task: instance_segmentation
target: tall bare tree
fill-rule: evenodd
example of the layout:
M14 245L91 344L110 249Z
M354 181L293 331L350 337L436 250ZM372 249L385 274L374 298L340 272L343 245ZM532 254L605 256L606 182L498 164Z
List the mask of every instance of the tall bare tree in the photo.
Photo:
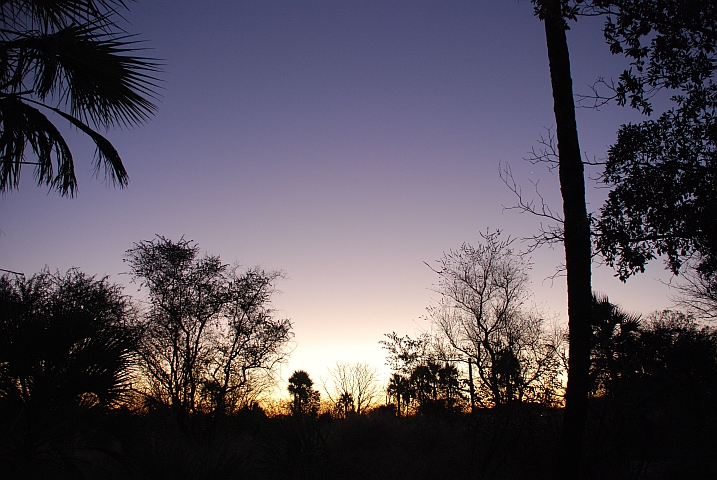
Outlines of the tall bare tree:
M335 366L328 369L329 377L327 381L323 382L325 391L334 408L345 416L350 412L359 415L366 413L369 409L375 405L380 392L376 370L366 363L357 363L351 364L343 362L337 362Z
M479 392L488 403L496 405L516 400L521 401L528 397L533 401L555 390L559 373L559 360L543 328L540 316L528 310L528 273L530 264L512 251L510 239L501 240L499 232L483 234L483 242L476 247L466 244L459 249L445 253L434 270L439 276L437 291L441 296L439 304L428 308L429 318L437 328L438 333L455 352L454 356L476 367L479 380Z

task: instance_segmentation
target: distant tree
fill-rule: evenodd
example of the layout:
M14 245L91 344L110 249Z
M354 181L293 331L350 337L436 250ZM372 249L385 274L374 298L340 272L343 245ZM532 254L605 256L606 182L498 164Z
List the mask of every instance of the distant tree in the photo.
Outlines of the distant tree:
M105 176L121 188L127 185L128 177L117 150L96 130L119 126L132 126L143 122L157 109L151 100L157 85L154 75L158 70L158 62L136 54L140 49L132 35L126 33L117 23L126 4L124 0L58 0L54 1L8 0L0 4L0 167L0 193L18 187L22 165L34 165L34 174L39 185L46 185L64 195L73 196L76 188L73 156L62 134L46 115L49 111L58 115L92 139L96 146L95 171L104 170ZM32 151L35 161L26 161L27 150Z
M288 381L288 385L287 389L292 396L292 412L298 416L317 416L320 404L320 393L313 388L313 382L307 372L302 370L297 370L291 376Z
M682 268L681 275L682 281L678 283L673 287L678 291L677 300L677 304L687 310L696 317L704 320L711 321L717 320L717 273L709 273L700 271L692 262Z
M134 279L148 291L149 307L144 316L144 333L140 346L141 364L146 374L151 396L172 406L176 412L190 413L202 408L221 413L230 412L245 400L250 403L266 375L279 362L285 358L287 345L292 337L290 320L277 318L270 304L276 279L281 277L281 272L268 272L255 268L242 273L222 263L220 257L207 255L200 257L198 245L183 239L176 242L159 236L153 240L138 243L126 253L125 260L129 263Z
M464 399L460 385L460 373L456 366L448 363L445 363L438 371L438 389L439 397L444 403L445 409L450 411L454 409L458 403L460 401Z
M117 404L130 387L133 353L136 347L137 332L132 322L131 307L120 286L112 284L105 278L96 279L73 268L64 274L52 273L46 269L28 278L4 275L0 279L0 402L6 407L28 408L37 412L76 406L107 408Z
M343 416L350 412L359 415L364 414L375 405L379 392L378 380L376 370L365 363L359 363L351 364L338 361L335 366L329 369L329 379L324 384L324 389L330 401Z
M388 351L387 363L393 371L408 377L416 366L426 361L429 355L430 345L431 340L428 335L424 334L414 339L409 336L400 337L394 332L383 335L388 339L379 341L383 348Z
M399 417L407 412L412 399L412 390L409 379L398 373L394 373L391 377L388 384L387 389L388 396L395 401L396 407L396 412Z
M436 363L428 361L428 362L416 366L410 376L409 381L410 386L413 391L413 397L417 400L419 407L427 405L430 402L437 402L439 389L439 380L438 373L440 369L440 365Z
M411 371L406 376L396 372L391 377L387 386L387 393L390 400L395 406L397 416L406 415L410 412L417 413L424 413L440 411L451 411L462 408L461 403L464 399L461 386L460 372L455 366L447 362L442 364L427 358L413 366Z
M336 403L336 407L342 417L343 416L345 418L352 414L356 412L354 399L352 395L348 393L342 393L339 397Z
M542 326L542 319L527 310L529 264L513 252L510 239L502 240L498 232L483 235L483 242L476 247L466 244L456 251L445 253L434 270L439 277L436 291L441 295L440 303L429 308L429 318L435 326L439 336L446 341L455 352L454 357L468 359L476 367L480 389L487 401L495 405L523 399L538 392L537 384L552 385L561 372L555 350Z
M440 411L452 411L460 406L460 401L464 399L460 386L459 370L453 365L447 362L442 364L429 360L424 363L416 366L408 380L408 386L411 399L415 399L419 413L426 413Z
M384 335L387 339L378 342L388 352L386 363L394 372L387 387L387 395L396 402L396 409L397 415L407 414L412 403L416 398L416 391L411 382L411 378L415 369L432 358L431 347L431 339L426 333L414 339L409 336L400 337L396 332Z

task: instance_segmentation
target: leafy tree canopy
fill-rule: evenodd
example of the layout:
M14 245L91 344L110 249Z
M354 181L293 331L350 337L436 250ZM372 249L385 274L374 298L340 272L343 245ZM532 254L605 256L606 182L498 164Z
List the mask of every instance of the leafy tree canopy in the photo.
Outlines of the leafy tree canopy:
M615 101L621 105L629 105L649 115L653 112L653 98L660 91L669 92L674 105L655 119L621 126L617 141L609 150L604 180L612 189L597 221L597 248L623 281L636 272L642 272L649 261L664 254L671 272L678 273L685 262L692 262L701 274L710 276L717 272L717 87L714 76L717 63L717 4L710 0L637 0L599 1L586 2L588 13L608 14L603 32L612 52L626 55L632 65L621 74L617 83L599 82L612 93L606 96L596 92L597 102Z

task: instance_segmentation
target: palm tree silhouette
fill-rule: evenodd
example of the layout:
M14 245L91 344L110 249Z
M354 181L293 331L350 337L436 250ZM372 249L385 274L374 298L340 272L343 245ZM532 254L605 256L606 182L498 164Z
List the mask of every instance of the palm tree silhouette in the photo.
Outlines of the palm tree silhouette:
M138 333L128 317L131 308L120 287L73 269L64 274L51 273L47 268L27 279L23 276L11 277L7 275L0 276L0 432L0 469L2 478L85 478L79 470L86 464L89 451L93 459L113 454L101 444L91 441L94 422L100 413L122 404L131 388L133 355Z
M412 391L410 381L406 378L399 374L393 374L389 382L388 389L388 394L396 399L397 409L397 415L402 416L402 411L407 409L412 397Z
M293 397L293 404L292 406L294 413L298 415L309 414L314 415L318 410L318 392L312 388L313 382L306 371L300 370L296 370L288 380L288 391Z
M349 392L345 392L340 395L337 403L341 414L344 418L348 417L350 413L355 413L355 404L353 396Z
M57 0L49 2L33 0L7 0L0 3L0 193L18 188L22 165L34 165L38 185L47 185L64 196L73 196L76 186L72 153L61 133L45 114L51 112L60 116L92 139L96 146L95 171L104 170L105 177L120 187L127 186L128 176L117 150L97 129L119 126L133 126L143 123L157 109L150 99L154 98L158 80L152 75L160 69L156 60L138 55L137 40L117 26L118 9L126 8L125 0ZM27 161L25 155L28 145L36 161Z
M626 354L625 350L633 339L630 334L639 330L641 317L637 314L626 312L611 302L607 296L593 293L591 316L592 335L590 379L591 383L591 394L604 395L610 396L614 394L618 383L623 374L622 369Z

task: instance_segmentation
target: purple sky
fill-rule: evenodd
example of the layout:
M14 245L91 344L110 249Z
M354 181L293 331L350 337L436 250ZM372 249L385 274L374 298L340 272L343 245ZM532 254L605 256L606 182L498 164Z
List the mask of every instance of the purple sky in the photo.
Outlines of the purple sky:
M24 170L20 189L0 198L0 268L33 273L45 266L63 271L72 266L126 284L122 254L136 242L160 234L176 240L183 235L224 260L286 271L275 305L295 324L296 348L282 375L302 367L318 381L336 361L366 361L383 371L384 353L378 343L384 333L414 334L430 327L421 317L431 300L435 276L426 265L464 242L477 243L485 230L499 228L515 238L535 234L540 220L502 207L515 205L515 197L499 178L499 163L508 163L528 197L534 181L553 209L561 208L556 174L522 160L554 120L543 29L528 1L322 1L178 2L147 0L130 4L128 31L139 33L153 55L165 63L158 114L147 125L131 130L108 132L131 174L129 188L118 191L91 177L92 146L74 131L67 135L74 152L80 191L75 199L64 199L32 184L31 170ZM585 94L598 76L618 76L625 60L611 56L602 38L600 20L582 20L569 33L575 91ZM627 309L645 312L670 306L669 290L656 279L670 279L658 261L624 287L607 268L595 268L594 287ZM611 106L599 110L579 109L578 116L581 145L589 157L603 157L620 123L641 118L628 109ZM561 262L562 248L536 251L532 276L536 304L565 320L565 280L544 281ZM589 183L589 208L597 211L606 192Z

